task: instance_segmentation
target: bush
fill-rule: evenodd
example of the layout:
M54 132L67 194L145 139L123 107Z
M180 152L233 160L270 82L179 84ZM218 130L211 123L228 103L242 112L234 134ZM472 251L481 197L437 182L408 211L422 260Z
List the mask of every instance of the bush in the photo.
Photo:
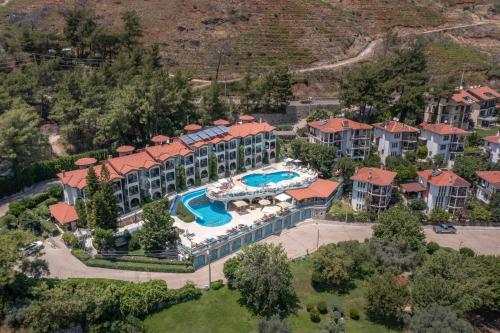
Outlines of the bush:
M140 240L137 234L137 232L133 234L132 234L127 244L128 251L135 251L139 249L140 249Z
M437 243L432 241L428 243L427 242L426 248L427 246L427 252L432 255L434 253L440 249L440 245Z
M62 234L62 239L66 244L67 245L72 248L78 248L78 240L76 236L73 233L69 232L64 232L63 236Z
M220 280L213 281L210 286L211 289L216 290L217 290L221 289L224 285L223 281L222 279L218 279Z
M115 242L113 232L112 230L107 230L99 228L96 228L94 232L93 244L96 249L100 251L101 250L106 248L113 247Z
M313 309L315 309L315 305L312 303L308 303L307 302L306 307L307 312L309 312Z
M333 312L337 312L340 313L341 317L345 316L344 315L344 311L341 305L339 304L335 301L331 301L331 307Z
M317 304L317 308L320 313L322 314L326 314L328 312L328 308L326 302L324 301L319 301Z
M459 253L465 256L472 257L476 256L475 255L475 252L471 249L467 247L463 247L459 249Z
M358 320L360 319L360 315L358 310L354 308L351 308L349 311L350 318L354 320Z
M313 308L309 313L311 321L317 323L321 321L320 313L317 308Z
M189 223L195 221L195 217L185 206L182 201L179 201L179 202L176 209L176 215L183 221L187 223Z
M46 221L41 221L40 223L42 228L47 234L51 236L55 236L59 235L60 231L59 230L52 222Z

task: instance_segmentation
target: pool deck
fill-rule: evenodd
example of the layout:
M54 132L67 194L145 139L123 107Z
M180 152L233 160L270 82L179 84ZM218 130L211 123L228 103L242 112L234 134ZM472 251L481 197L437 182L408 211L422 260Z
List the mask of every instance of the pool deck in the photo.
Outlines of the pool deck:
M271 205L264 207L257 205L251 205L239 212L229 207L228 212L232 218L230 222L222 226L212 227L202 226L195 221L188 223L182 221L177 216L173 216L175 226L185 231L180 236L182 244L187 247L192 248L194 244L199 244L208 239L220 236L227 235L228 231L240 225L251 226L258 220L265 216L279 212L281 208L275 205ZM241 187L245 186L251 189L259 189L259 188L243 185L240 181L244 176L257 173L271 173L291 170L283 163L275 163L259 169L254 169L238 175L232 180ZM314 176L299 170L291 169L300 175L292 180L294 181L304 181ZM214 187L218 183L214 183L199 187L190 191L191 192L199 190L205 187L208 189ZM279 182L278 185L282 183L291 182L288 179L287 181ZM186 237L188 233L193 236Z

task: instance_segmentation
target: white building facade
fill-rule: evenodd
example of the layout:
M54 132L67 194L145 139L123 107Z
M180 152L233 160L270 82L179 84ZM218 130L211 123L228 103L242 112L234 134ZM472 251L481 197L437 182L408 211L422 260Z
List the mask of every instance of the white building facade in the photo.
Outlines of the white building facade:
M428 153L428 158L433 158L437 155L441 155L445 163L451 165L457 156L463 155L464 149L465 131L459 128L446 124L436 124L422 123L420 126L420 135L419 140L427 147Z
M479 179L476 190L476 198L486 204L490 204L490 200L496 193L500 193L500 171L480 171L476 173L478 174Z
M497 132L497 134L493 136L489 136L485 138L484 147L485 150L489 157L489 160L494 163L498 163L500 160L500 132Z
M388 121L386 122L373 124L374 130L374 143L382 162L385 163L386 158L390 156L402 156L407 152L416 152L419 129L397 121Z
M353 182L353 186L351 203L352 207L355 211L361 211L372 210L378 212L385 210L389 205L392 195L392 191L394 179L397 176L395 172L385 170L377 168L365 168L358 169L351 178Z

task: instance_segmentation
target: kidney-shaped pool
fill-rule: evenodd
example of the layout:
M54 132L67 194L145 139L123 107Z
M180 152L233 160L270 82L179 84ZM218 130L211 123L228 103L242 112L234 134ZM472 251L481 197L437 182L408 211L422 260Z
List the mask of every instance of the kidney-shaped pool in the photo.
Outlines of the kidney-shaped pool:
M278 183L285 180L290 180L300 175L296 172L282 171L277 172L269 173L265 174L259 173L250 174L242 177L242 179L246 185L254 187L261 187L269 185L271 183Z
M205 194L206 189L202 189L197 191L191 192L181 196L178 200L182 201L184 205L196 218L196 223L208 227L216 227L224 225L230 222L232 218L230 214L225 210L223 202L210 202Z

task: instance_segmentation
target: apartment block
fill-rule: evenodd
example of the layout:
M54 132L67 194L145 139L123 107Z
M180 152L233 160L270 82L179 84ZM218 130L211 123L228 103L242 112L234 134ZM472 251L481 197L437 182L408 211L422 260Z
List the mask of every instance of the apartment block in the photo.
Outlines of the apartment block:
M465 135L466 131L448 124L436 124L422 123L420 126L420 135L419 140L421 144L426 146L428 150L428 158L433 158L437 155L442 155L445 162L451 165L457 156L463 155Z
M257 122L249 118L246 122L239 123L231 126L219 125L203 128L196 124L190 124L185 127L186 134L174 139L161 135L152 138L153 145L140 149L130 146L117 147L118 157L111 157L97 165L95 159L82 159L75 162L80 169L69 171L64 171L58 174L64 189L64 200L67 204L75 205L77 198L85 199L86 176L91 166L99 177L102 171L102 165L106 165L115 189L115 196L117 200L117 209L119 214L138 209L145 198L158 199L176 191L178 172L184 169L185 187L194 187L197 179L201 182L207 182L209 178L209 164L211 156L215 154L217 162L217 173L220 178L237 171L240 149L244 155L242 159L246 169L261 167L266 159L271 163L276 161L276 140L273 133L274 127L264 122Z
M397 121L385 121L387 122L377 123L372 125L374 128L374 144L383 163L385 163L386 158L390 156L401 156L408 152L416 152L418 139L419 129Z
M498 163L500 160L500 132L497 132L497 134L492 136L485 137L484 148L489 157L489 160L494 163Z
M476 198L486 204L490 204L491 199L496 193L500 193L500 171L480 171L476 173L478 175L479 179L476 190Z
M372 127L373 126L353 121L345 118L336 118L332 119L316 121L308 123L309 129L309 142L337 148L337 157L348 157L357 160L363 160L370 155L370 147Z
M451 213L466 207L469 193L470 184L465 180L450 170L442 169L437 169L435 170L425 170L417 172L419 178L418 183L426 189L423 195L423 197L428 206L428 213L430 213L436 206Z
M350 178L353 182L352 200L351 201L352 206L355 211L360 211L370 209L377 211L385 210L388 206L391 200L393 183L397 173L377 168L371 168L365 167L356 171L354 175Z

